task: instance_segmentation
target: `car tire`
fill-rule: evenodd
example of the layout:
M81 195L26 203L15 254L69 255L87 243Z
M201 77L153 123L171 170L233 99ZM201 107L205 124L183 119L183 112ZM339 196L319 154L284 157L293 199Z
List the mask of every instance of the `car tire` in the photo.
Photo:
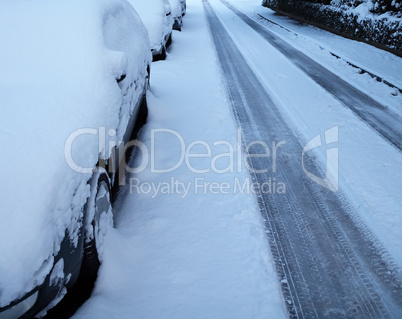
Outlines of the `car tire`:
M172 31L169 35L168 39L166 43L166 48L170 48L169 47L172 43Z
M165 60L167 56L167 51L165 46L163 46L162 51L160 55L160 60Z
M142 100L137 117L136 126L135 124L134 130L134 134L135 132L134 138L136 138L138 137L138 133L142 126L146 123L148 115L148 105L147 100L146 93L145 93Z
M110 180L108 174L102 169L98 169L101 170L93 175L91 183L91 195L86 206L86 216L84 242L84 248L83 259L81 269L81 274L83 277L92 278L97 277L98 270L100 266L103 252L103 241L108 228L113 226L113 220L111 200Z
M157 54L158 55L153 55L153 62L159 61L161 60L165 60L167 56L166 50L166 46L163 46L162 49L161 53Z

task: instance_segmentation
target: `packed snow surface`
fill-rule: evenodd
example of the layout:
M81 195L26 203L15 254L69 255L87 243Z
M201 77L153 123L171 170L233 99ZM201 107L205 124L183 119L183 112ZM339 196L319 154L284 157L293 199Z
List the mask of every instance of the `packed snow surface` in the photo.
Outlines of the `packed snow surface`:
M339 185L364 222L391 254L395 261L402 267L402 256L400 248L402 244L402 214L401 203L402 157L400 152L385 140L340 102L321 87L250 28L241 22L238 17L218 0L210 0L211 3L241 51L280 109L284 117L306 143L315 136L335 126L339 128L339 140L337 145L339 152ZM261 6L260 1L254 0L234 0L230 2L264 25L271 31L349 83L398 114L402 116L402 94L366 74L360 74L359 70L347 64L345 60L373 73L394 84L401 87L401 79L402 59L390 53L366 44L346 39L276 14L271 10ZM317 154L325 167L326 158L325 149ZM256 13L260 14L280 26L261 20ZM335 53L343 59L334 58L331 52Z

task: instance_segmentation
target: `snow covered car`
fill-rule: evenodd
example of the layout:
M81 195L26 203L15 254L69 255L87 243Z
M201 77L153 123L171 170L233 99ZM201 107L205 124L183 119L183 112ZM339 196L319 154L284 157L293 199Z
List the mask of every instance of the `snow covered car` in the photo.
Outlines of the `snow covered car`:
M183 17L186 13L186 0L179 0L181 4L182 10L182 15Z
M117 180L117 164L123 156L117 156L131 136L138 117L146 114L146 94L152 57L147 30L132 6L123 0L82 0L59 1L40 0L32 1L17 0L0 2L0 75L0 102L3 110L0 119L0 142L1 148L0 167L3 184L0 195L0 319L40 317L59 302L81 275L95 276L102 258L102 242L104 234L112 225L110 188Z
M181 0L170 0L172 15L174 21L173 28L175 30L181 31L182 25L182 5L180 1Z
M171 44L172 38L172 33L173 21L170 3L168 0L129 0L143 21L148 30L152 53L154 61L166 59L166 49Z

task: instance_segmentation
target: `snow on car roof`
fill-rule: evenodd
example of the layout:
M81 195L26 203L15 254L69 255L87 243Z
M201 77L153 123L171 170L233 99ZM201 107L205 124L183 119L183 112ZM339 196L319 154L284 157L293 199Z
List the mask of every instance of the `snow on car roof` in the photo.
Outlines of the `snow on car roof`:
M0 195L1 208L0 213L0 307L5 306L43 281L53 264L53 254L57 252L67 229L69 229L72 242L78 240L73 228L82 215L81 210L89 193L88 181L90 174L77 173L67 165L64 154L66 140L71 133L82 128L117 128L123 122L127 123L130 111L118 112L121 106L121 92L115 78L126 72L132 75L138 73L150 61L149 44L145 28L130 5L121 0L55 1L46 0L28 1L17 0L11 2L1 1L0 6L0 40L2 47L0 54L0 94L2 109L0 120L0 144L3 150L0 161L1 173L4 182ZM72 145L76 162L85 167L93 167L97 162L98 138L87 135ZM124 29L113 29L113 19L124 25ZM124 132L118 131L115 138L120 141ZM132 40L119 42L119 37Z

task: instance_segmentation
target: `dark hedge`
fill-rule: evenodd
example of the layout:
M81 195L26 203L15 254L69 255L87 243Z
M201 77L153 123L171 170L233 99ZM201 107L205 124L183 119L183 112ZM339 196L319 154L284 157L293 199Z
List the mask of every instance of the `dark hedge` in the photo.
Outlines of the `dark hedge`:
M296 18L350 38L370 43L389 50L401 56L402 54L402 22L400 18L395 21L390 21L385 17L381 19L363 19L359 21L357 15L348 13L340 7L324 4L330 0L313 0L309 1L293 0L263 0L263 5L279 12L284 13ZM358 0L353 0L353 5L350 0L350 6L356 6L362 2ZM389 14L400 15L400 7L394 11ZM398 3L394 1L384 0L379 0L383 2ZM323 3L315 3L319 1Z

